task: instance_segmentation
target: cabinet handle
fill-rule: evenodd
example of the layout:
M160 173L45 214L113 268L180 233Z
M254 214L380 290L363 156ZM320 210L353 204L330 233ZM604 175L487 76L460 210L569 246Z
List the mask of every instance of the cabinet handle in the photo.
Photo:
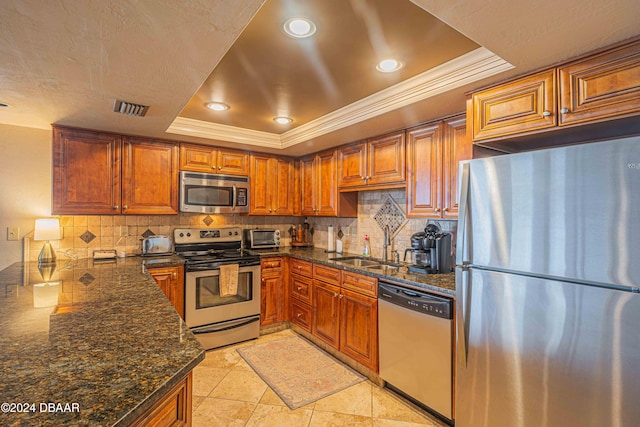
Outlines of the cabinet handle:
M434 211L435 213L439 213L440 211L440 209L439 208L435 208Z
M275 268L275 264L273 261L271 264L272 269L274 266Z
M563 114L565 114L569 113L569 109L565 107L564 107L559 111Z
M301 287L297 287L297 291L301 291L303 289Z
M261 279L263 284L264 282L265 284L265 279L264 278Z
M115 210L119 209L119 205L116 205L112 208Z
M449 208L445 208L444 207L443 212L448 212L449 210Z
M338 294L334 292L333 296L336 297L338 297Z
M341 299L345 296L342 294L340 294L339 297Z
M123 205L123 209L128 209L128 205Z
M269 210L269 213L273 212L272 211L271 207Z
M222 166L218 166L218 170L221 170L222 168Z
M299 318L302 316L302 313L298 313L296 317Z
M297 266L297 269L300 270L301 270L301 266Z
M214 170L217 168L215 167L217 166L213 165L210 167Z
M545 117L551 116L551 112L546 110L544 111L543 111L542 115Z
M172 273L174 280L177 276L177 273L175 272Z

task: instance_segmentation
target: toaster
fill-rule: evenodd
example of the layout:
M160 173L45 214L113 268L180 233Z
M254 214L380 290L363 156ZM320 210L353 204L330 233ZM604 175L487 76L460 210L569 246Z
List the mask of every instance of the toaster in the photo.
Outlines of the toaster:
M173 253L173 246L171 238L169 236L157 235L147 237L142 240L142 256L148 256L169 255Z

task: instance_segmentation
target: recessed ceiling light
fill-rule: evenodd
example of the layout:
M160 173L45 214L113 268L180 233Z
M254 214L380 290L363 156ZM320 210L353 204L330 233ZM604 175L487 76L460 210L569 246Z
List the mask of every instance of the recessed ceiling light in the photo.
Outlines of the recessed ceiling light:
M293 122L293 119L283 116L278 116L273 119L273 121L279 124L288 124Z
M285 22L283 27L285 32L292 37L299 38L303 38L311 36L316 32L316 25L311 20L304 18L290 18Z
M223 103L217 102L210 102L206 104L206 108L216 111L224 111L230 109L229 105Z
M403 62L393 59L384 59L377 64L376 69L381 72L393 72L398 70L404 66Z

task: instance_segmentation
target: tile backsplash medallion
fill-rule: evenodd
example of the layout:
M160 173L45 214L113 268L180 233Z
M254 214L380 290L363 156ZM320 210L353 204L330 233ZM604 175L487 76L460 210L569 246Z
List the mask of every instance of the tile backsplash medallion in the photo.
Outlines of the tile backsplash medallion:
M184 227L212 228L238 226L244 229L255 227L280 229L283 245L288 246L290 242L289 230L292 224L304 223L305 217L252 216L235 214L223 215L214 215L183 213L175 215L60 216L60 221L63 233L62 240L51 242L59 259L69 259L92 258L94 250L112 250L125 251L128 256L139 255L141 251L141 239L149 234L173 236L173 229ZM428 219L406 219L406 198L404 190L363 191L358 194L358 218L306 217L314 231L313 240L315 247L327 248L328 226L333 225L336 236L340 227L343 232L343 251L361 255L366 234L370 237L371 257L381 258L384 232L380 225L390 225L390 229L395 231L389 251L398 250L401 261L405 250L411 246L410 239L412 234L424 230ZM25 259L36 262L43 242L33 242L31 234L25 236L27 253ZM443 231L454 232L454 243L457 220L428 220L439 225Z

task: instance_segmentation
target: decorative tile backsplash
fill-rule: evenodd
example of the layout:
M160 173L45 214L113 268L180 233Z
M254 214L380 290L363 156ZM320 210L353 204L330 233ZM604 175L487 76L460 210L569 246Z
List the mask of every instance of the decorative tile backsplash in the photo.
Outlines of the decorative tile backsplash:
M384 202L374 217L374 219L380 227L380 229L384 231L385 227L389 228L390 237L393 237L399 229L406 221L406 217L403 211L393 199L390 194L387 194Z
M235 214L221 215L205 215L181 213L177 215L161 215L139 216L122 215L106 216L61 216L60 221L63 231L61 240L51 242L59 259L72 258L92 258L94 250L114 250L123 251L128 255L136 255L141 253L141 241L145 235L167 235L173 237L174 228L194 227L211 228L237 226L243 228L274 228L280 230L283 245L288 246L290 242L289 228L294 224L304 223L305 217L252 216ZM371 256L379 258L382 254L383 230L384 225L389 225L392 238L391 250L398 250L401 260L405 249L411 247L410 240L412 234L423 230L428 222L426 219L406 218L406 198L404 190L372 191L360 192L358 196L358 218L307 217L307 221L314 230L313 239L315 247L327 248L328 226L333 225L336 235L340 227L344 235L342 239L344 251L358 254L362 252L365 234L370 236ZM25 236L25 260L36 261L43 243L31 241L32 234ZM455 233L457 221L439 219L438 224L443 230Z

